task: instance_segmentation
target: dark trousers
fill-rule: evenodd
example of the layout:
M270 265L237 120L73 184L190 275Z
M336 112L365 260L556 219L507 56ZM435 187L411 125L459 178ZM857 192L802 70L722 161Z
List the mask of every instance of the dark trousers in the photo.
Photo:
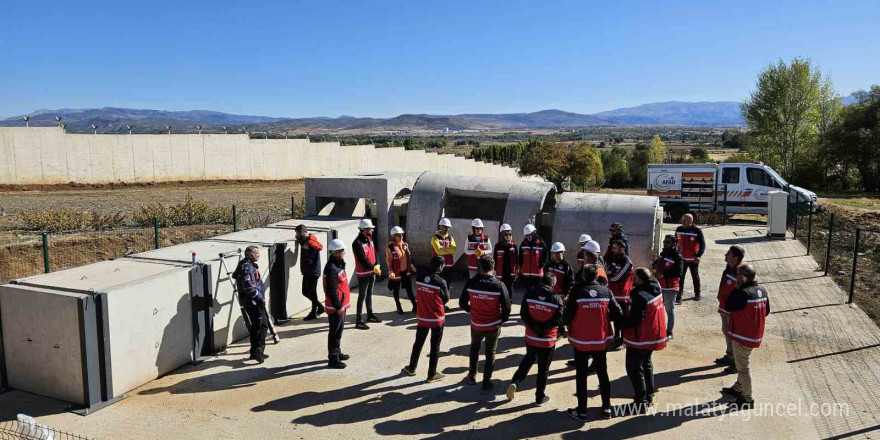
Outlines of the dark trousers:
M485 353L486 359L483 374L483 383L486 384L490 383L494 368L495 358L495 353L500 332L500 328L488 331L477 331L471 328L471 343L469 355L469 376L476 376L481 344L485 339Z
M545 396L545 391L547 379L547 373L553 357L555 347L536 347L526 344L526 353L514 375L512 381L518 383L524 380L537 359L538 365L538 369L536 383L536 400L539 401Z
M591 357L593 360L593 368L595 369L599 382L599 386L602 403L602 408L610 408L611 387L607 369L607 356L605 351L581 351L574 348L576 368L576 377L577 411L583 414L587 411L587 400L588 363Z
M344 327L346 313L344 310L336 313L329 313L328 316L329 321L328 344L328 357L331 362L338 361L341 353L341 340Z
M319 280L319 277L308 276L304 275L302 285L302 295L311 301L311 312L314 313L324 308L320 303L317 296L317 284Z
M528 291L528 289L539 285L540 283L541 277L531 276L520 276L520 282L524 288Z
M440 346L443 335L444 326L434 327L417 327L415 343L414 341L409 365L413 371L417 368L420 354L429 333L429 331L431 335L429 361L428 376L430 378L436 373L439 355Z
M268 329L268 317L266 313L265 303L259 302L255 305L248 300L245 300L244 305L245 312L251 324L249 329L250 349L251 356L264 353L265 348L265 341Z
M652 358L653 350L627 348L625 362L627 374L631 380L634 391L634 401L637 403L642 402L649 398L652 399L655 391L654 384Z
M680 281L679 291L679 295L683 294L685 279L689 268L694 286L694 291L695 295L700 295L701 291L699 269L699 262L685 262L685 266Z
M367 313L368 317L373 315L372 300L372 295L376 277L373 275L369 275L371 276L358 278L358 287L357 316L357 322L362 322L362 312L365 300L366 302Z
M405 290L408 298L414 310L416 307L416 303L412 288L411 276L407 273L402 273L399 279L393 280L389 280L388 285L392 293L398 310L402 310L400 300L400 290L402 286Z
M502 276L501 282L506 286L506 287L508 291L511 301L513 301L514 295L513 285L514 283L514 276L510 275L512 276Z

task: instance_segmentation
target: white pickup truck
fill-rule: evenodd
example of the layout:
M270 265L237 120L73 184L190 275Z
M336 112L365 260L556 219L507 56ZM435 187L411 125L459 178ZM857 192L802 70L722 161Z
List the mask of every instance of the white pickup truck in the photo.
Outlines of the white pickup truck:
M755 214L767 214L768 191L788 191L791 203L800 202L815 207L817 198L814 192L787 183L776 171L760 162L755 163L744 163L662 164L650 164L648 168L647 183L648 194L659 197L660 203L676 222L684 213L698 211L716 211L732 214L744 213Z

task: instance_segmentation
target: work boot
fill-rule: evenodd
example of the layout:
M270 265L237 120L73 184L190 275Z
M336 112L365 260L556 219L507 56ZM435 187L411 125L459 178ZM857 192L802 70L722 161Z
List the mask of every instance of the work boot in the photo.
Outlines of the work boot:
M721 389L721 393L737 397L741 396L741 392L736 389L734 385L730 387L725 387Z
M405 313L400 305L398 305L397 308L396 313L399 315L403 315Z
M317 315L315 311L311 311L307 316L303 318L303 321L311 321L317 319Z
M605 419L611 419L612 417L612 411L610 407L604 407L606 408L602 408L602 417Z
M731 365L732 366L727 366L724 370L725 373L730 374L737 374L738 372L738 371L735 366Z
M740 394L734 402L734 404L738 406L741 409L748 409L752 408L754 404L754 400L752 399L748 399L741 395Z
M404 367L403 366L402 371L403 373L411 377L416 375L416 371L410 366L408 365Z
M571 417L581 422L585 422L589 421L588 416L586 412L582 413L580 412L575 408L571 408L566 411L567 414ZM609 412L610 414L610 410L609 408Z
M683 295L680 294L676 295L675 302L676 305L681 305L682 303L682 296Z
M444 374L437 372L435 372L435 374L427 378L426 382L431 383L436 382L442 380L445 376Z
M343 362L337 359L333 360L334 359L331 359L328 364L328 368L335 369L342 369L346 368L347 365Z
M494 390L494 383L490 382L484 382L482 385L481 390L486 393L488 393Z
M250 356L250 358L248 359L257 361L258 364L262 364L267 357L268 359L268 356L263 354L261 350L257 350Z
M700 301L701 299L701 294L699 293L695 293L694 300L696 301Z
M340 353L339 355L339 359L343 361L351 359L349 358L351 357L347 354L344 354Z
M382 321L376 316L372 314L370 314L369 316L368 314L367 322L374 323L381 323Z
M325 309L322 305L318 304L315 312L316 316L319 316L325 313Z
M361 330L367 330L370 328L362 321L357 321L356 324L355 328Z
M476 385L476 377L472 375L467 375L463 382L467 383L469 385Z
M549 396L543 396L541 397L536 399L535 405L537 406L541 406L547 403L551 400Z
M726 365L730 366L735 365L735 362L733 357L728 355L725 355L721 357L714 360L715 363L719 365Z

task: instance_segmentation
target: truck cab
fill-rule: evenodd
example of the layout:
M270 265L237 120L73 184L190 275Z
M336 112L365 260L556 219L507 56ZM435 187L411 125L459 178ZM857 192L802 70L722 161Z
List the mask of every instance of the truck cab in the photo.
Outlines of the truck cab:
M687 164L649 164L648 181L648 193L659 197L662 204L675 221L686 212L701 211L724 211L731 214L766 214L769 191L788 191L792 204L797 202L816 205L816 195L811 191L791 185L770 167L760 162L755 163Z

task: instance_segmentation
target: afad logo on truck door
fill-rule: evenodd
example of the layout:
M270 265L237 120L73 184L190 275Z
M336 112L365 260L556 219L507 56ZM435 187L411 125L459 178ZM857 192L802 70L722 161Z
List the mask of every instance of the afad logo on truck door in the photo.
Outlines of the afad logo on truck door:
M675 175L666 173L661 173L656 176L654 182L654 191L666 192L671 190L677 188L678 183Z
M759 189L754 192L754 196L756 200L761 201L767 200L769 190L765 189ZM746 197L748 196L743 196Z

